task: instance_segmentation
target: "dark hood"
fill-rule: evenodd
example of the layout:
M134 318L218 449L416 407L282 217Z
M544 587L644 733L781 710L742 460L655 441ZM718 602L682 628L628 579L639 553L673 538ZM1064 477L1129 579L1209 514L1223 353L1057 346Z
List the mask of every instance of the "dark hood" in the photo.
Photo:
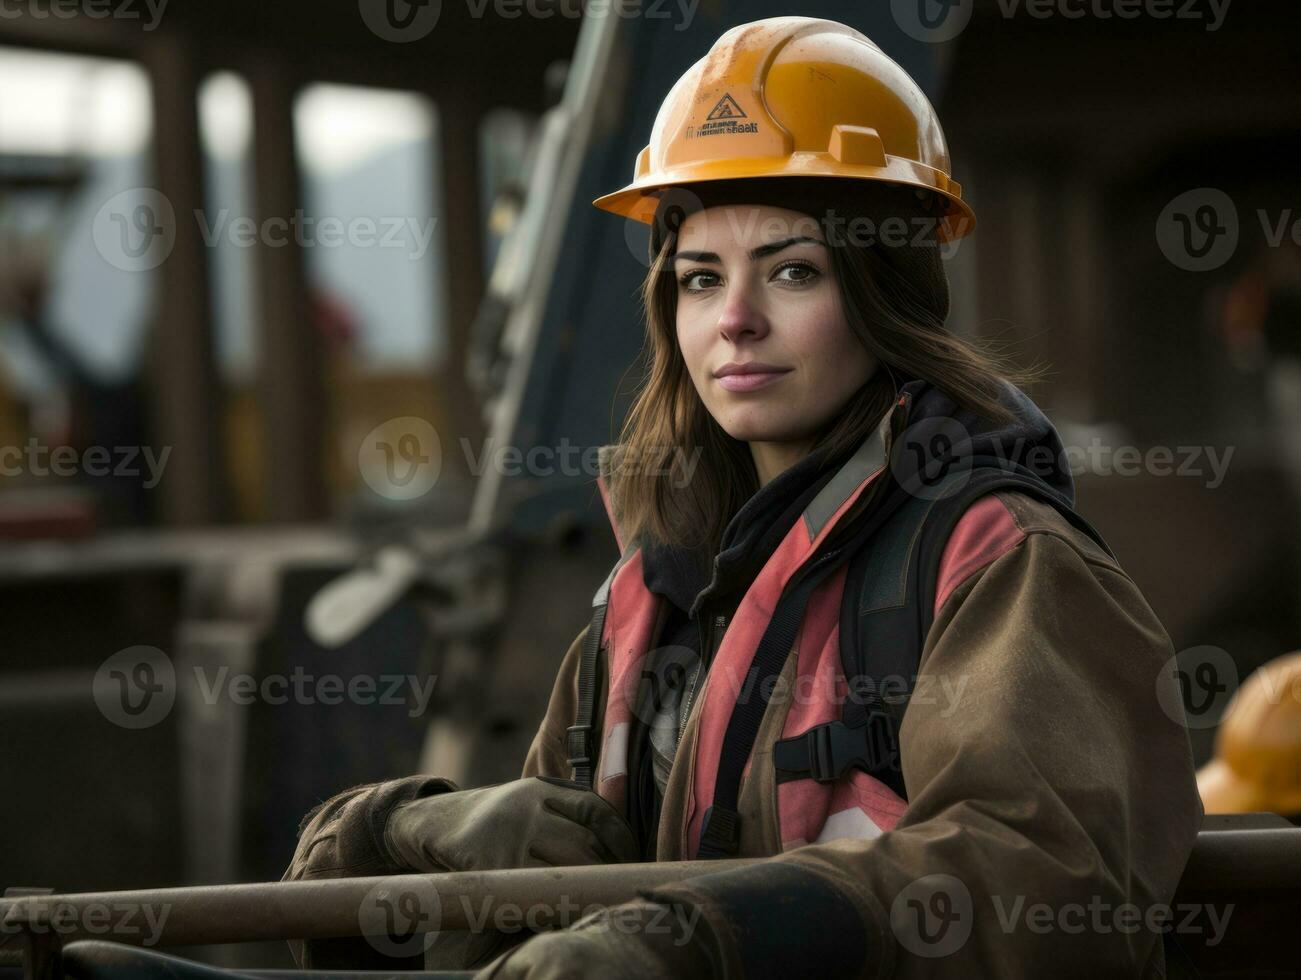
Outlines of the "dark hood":
M929 456L926 465L935 466L935 455L950 453L954 465L973 469L996 467L1034 476L1069 507L1074 507L1074 483L1066 453L1058 432L1043 411L1022 390L1006 382L1000 389L999 402L1012 411L1015 417L1011 422L994 422L959 406L949 396L924 380L910 380L898 390L911 395L911 406L902 432L896 438L901 444L892 451L896 474L917 470L919 449Z
M945 464L972 468L997 467L1034 475L1069 506L1074 506L1074 485L1063 445L1050 420L1026 394L1011 384L1003 385L999 401L1015 414L1013 422L994 422L964 409L927 381L915 378L899 386L898 393L910 395L909 411L894 422L891 461L894 492L902 492L922 466L931 472ZM710 556L660 544L643 544L643 579L648 589L694 617L705 600L718 597L736 603L789 530L843 462L815 452L761 487L737 512L727 526L714 570Z
M714 568L709 557L700 552L654 543L643 545L643 579L648 589L667 598L681 610L694 616L706 597L722 597L737 601L793 525L820 490L834 475L839 461L827 461L819 454L811 454L778 475L749 498L727 524Z

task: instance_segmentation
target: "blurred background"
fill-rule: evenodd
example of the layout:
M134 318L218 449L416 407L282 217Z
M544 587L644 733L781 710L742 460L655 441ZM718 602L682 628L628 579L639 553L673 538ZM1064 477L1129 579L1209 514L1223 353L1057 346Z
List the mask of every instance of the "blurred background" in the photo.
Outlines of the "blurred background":
M1160 616L1189 670L1213 662L1222 682L1185 697L1198 763L1206 762L1226 699L1255 667L1301 644L1301 211L1294 170L1301 139L1301 92L1288 71L1296 40L1282 0L1140 6L1124 17L1089 3L948 5L948 21L918 4L688 0L588 7L571 1L326 0L310 3L7 0L0 10L0 788L0 884L75 891L278 878L292 855L298 817L345 786L429 770L473 786L514 778L544 710L556 669L617 553L595 485L594 447L614 441L635 381L647 233L589 205L627 182L667 89L731 25L787 13L831 17L863 30L914 76L937 107L979 229L948 257L955 332L1008 344L1018 360L1052 367L1034 395L1078 453L1078 500ZM131 700L123 677L160 696Z

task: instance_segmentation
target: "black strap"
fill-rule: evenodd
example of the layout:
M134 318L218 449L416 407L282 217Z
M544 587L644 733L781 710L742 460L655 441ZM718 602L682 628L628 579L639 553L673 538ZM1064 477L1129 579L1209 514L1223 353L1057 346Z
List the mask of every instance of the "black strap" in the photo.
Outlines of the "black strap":
M951 476L952 490L939 489L926 499L915 497L905 505L869 553L861 553L848 572L841 620L842 670L855 681L840 720L819 725L773 746L778 783L804 778L833 783L852 767L860 768L908 798L902 775L899 733L926 638L933 622L939 564L953 528L974 501L998 490L1018 490L1047 501L1111 555L1100 533L1070 507L1069 502L1039 478L1003 464ZM898 690L890 691L886 682L897 681Z
M567 727L566 744L569 764L572 768L572 778L586 789L593 788L593 722L597 684L597 664L608 601L599 601L594 607L580 659L575 724Z
M824 542L822 553L809 560L783 592L747 671L745 682L734 706L724 737L712 804L703 814L698 859L730 857L738 852L740 828L738 801L741 776L754 744L778 676L793 647L810 595L823 581L882 526L904 501L900 496L887 494L881 505L855 517L845 531Z
M783 595L759 645L733 709L721 751L713 801L703 818L698 858L719 858L735 855L739 844L739 817L737 810L740 778L767 707L771 684L765 682L769 676L778 673L792 648L810 595L835 567L832 561L837 553L830 552L813 563L794 589Z

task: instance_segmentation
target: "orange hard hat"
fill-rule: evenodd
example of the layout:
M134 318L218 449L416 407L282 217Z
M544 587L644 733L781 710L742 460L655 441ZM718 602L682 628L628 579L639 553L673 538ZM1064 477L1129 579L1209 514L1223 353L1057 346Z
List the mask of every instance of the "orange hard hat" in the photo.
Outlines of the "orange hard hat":
M1199 791L1207 813L1270 812L1291 816L1301 814L1301 651L1296 651L1272 660L1251 674L1231 700L1217 732L1214 758L1196 774Z
M652 224L662 189L707 181L778 177L850 178L915 188L921 210L938 218L937 238L942 242L964 237L976 226L974 212L962 198L962 188L950 175L951 165L945 137L933 107L915 81L864 34L839 22L787 15L733 27L675 83L659 109L648 144L638 155L632 184L593 201L598 208Z

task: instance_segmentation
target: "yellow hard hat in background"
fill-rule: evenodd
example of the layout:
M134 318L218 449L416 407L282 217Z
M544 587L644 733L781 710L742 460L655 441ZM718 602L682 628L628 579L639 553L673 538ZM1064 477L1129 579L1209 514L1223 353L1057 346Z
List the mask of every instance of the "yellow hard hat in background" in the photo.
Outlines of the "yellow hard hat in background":
M638 155L632 184L592 202L598 207L648 224L654 219L660 189L705 181L794 176L856 179L916 188L920 210L939 219L938 239L943 242L966 236L975 226L974 212L962 199L962 186L952 179L947 143L934 109L916 82L863 33L831 20L791 16L760 20L731 29L673 85L656 116L649 145Z
M1214 758L1197 773L1198 788L1207 813L1272 812L1288 816L1301 815L1301 650L1271 660L1252 674L1230 700L1217 733Z

